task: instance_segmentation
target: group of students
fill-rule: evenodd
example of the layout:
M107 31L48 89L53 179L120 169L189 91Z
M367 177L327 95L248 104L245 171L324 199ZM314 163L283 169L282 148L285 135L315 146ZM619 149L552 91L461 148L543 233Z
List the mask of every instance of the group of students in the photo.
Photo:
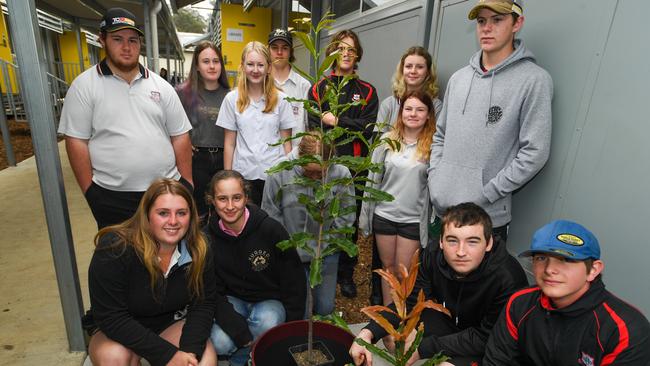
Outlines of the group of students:
M141 357L155 365L216 365L218 355L228 355L232 365L246 364L252 344L262 333L280 323L304 318L310 254L300 249L281 250L275 245L297 232L315 232L319 228L300 203L300 196L313 194L309 187L294 184L297 177L332 180L351 177L347 168L332 163L325 172L315 163L269 175L265 171L282 160L318 154L324 160L333 155L367 156L366 146L355 138L336 148L324 145L314 128L344 127L370 138L389 138L400 143L398 148L383 145L371 153L373 162L383 164L382 171L368 174L369 186L392 194L393 201L372 203L351 198L364 194L353 187L337 186L349 199L341 205L357 208L327 223L325 229L357 226L364 235L374 234L376 266L394 270L408 263L414 252L420 248L420 264L416 288L449 310L451 316L427 308L423 314L425 337L408 364L441 352L451 357L447 365L650 365L650 325L641 313L604 289L599 243L593 234L577 223L558 219L535 232L529 252L536 286L530 288L521 265L506 249L512 192L530 180L545 165L550 147L552 80L515 35L523 25L523 7L518 0L480 0L468 15L476 21L480 49L467 66L451 76L441 103L431 55L422 47L410 47L401 57L393 79L393 94L380 103L374 86L356 77L348 81L339 97L340 104L365 100L335 117L324 97L328 82L325 78L313 86L290 67L294 59L292 34L282 29L271 31L267 44L248 42L242 53L236 86L231 91L220 49L207 41L196 46L188 80L175 89L191 127L191 178L176 153L177 170L173 177L155 179L138 198L135 213L121 223L102 221L89 271L91 308L84 318L84 328L91 334L89 353L93 364L137 365ZM337 281L344 295L354 297L353 260L336 252L323 259L322 283L314 289L314 312L325 315L333 311ZM327 78L334 82L355 73L364 51L356 34L349 29L334 34L326 51L339 53ZM393 344L382 327L372 321L357 336L370 343L382 340L389 349ZM114 23L101 42L137 42L118 38L125 29L139 32L133 24ZM349 351L356 365L372 365L372 354L355 343ZM75 174L90 203L102 195L94 179L83 184L76 167ZM375 285L372 302L392 306L388 284ZM289 101L287 97L312 100L324 108L321 116L306 114L302 103ZM118 71L112 58L97 67L99 76ZM280 145L277 141L304 131L313 132ZM72 95L84 99L77 83ZM161 95L151 92L151 99L160 103ZM66 128L66 143L75 131ZM74 118L61 117L70 126ZM107 17L113 23L125 18ZM97 192L86 192L95 183ZM179 126L177 134L189 130Z

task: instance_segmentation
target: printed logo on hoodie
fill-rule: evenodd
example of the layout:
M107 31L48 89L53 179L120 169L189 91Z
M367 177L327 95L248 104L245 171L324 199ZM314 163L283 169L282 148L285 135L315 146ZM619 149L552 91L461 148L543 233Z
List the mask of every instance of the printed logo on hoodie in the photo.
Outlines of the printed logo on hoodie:
M503 111L501 107L499 106L493 106L489 108L488 117L488 124L494 124L500 121L503 116Z
M269 262L270 254L266 250L260 249L261 250L256 250L251 253L248 257L248 259L251 264L251 269L256 272L261 271L265 269L269 266Z

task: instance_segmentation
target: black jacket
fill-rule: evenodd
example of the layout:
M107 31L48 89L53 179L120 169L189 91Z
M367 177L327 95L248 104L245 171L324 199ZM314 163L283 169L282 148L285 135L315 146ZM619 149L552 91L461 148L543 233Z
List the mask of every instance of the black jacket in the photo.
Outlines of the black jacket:
M372 136L373 127L371 124L376 122L379 104L376 89L369 83L357 78L351 80L343 89L339 99L339 104L347 103L363 99L367 104L352 107L340 115L338 121L338 126L346 128L352 131L357 131L362 132L365 138L369 140ZM341 146L337 146L337 154L340 156L344 155L355 156L367 156L367 147L360 140L356 139ZM325 78L312 86L308 96L310 100L319 101L325 94L325 88L329 85ZM315 115L309 114L309 128L321 127L321 122L319 117ZM336 84L343 78L332 74L326 78ZM329 103L323 100L321 105L323 112L330 111ZM332 128L326 125L322 125L326 130ZM339 141L348 137L343 136Z
M250 216L241 234L237 238L227 234L219 228L217 215L212 216L204 230L213 248L217 290L222 295L229 295L248 302L257 302L273 299L280 301L285 309L287 321L303 319L305 311L306 292L307 288L306 277L302 264L295 249L283 251L276 247L277 243L290 237L282 225L257 206L248 204ZM245 319L228 303L223 307L216 310L215 321L238 346L242 346L253 339Z
M216 291L214 271L211 255L207 257L203 276L204 296L202 300L192 299L187 286L186 272L192 262L185 247L179 247L181 257L178 264L173 266L167 278L161 281L153 295L149 274L131 245L117 247L113 244L118 237L114 234L108 234L102 237L93 255L89 269L89 286L91 309L86 316L84 323L93 322L108 337L130 349L148 361L153 366L166 365L178 350L194 353L200 360L210 334L215 305L218 301L227 302L226 297L219 297ZM186 312L186 319L178 348L157 335L163 330L179 319Z
M457 326L458 332L442 336L428 336L424 338L418 349L421 358L429 358L440 351L449 356L474 356L483 355L489 334L509 296L517 290L528 285L524 271L516 259L509 255L503 242L495 243L492 250L486 254L482 262L476 270L465 277L459 279L453 270L447 263L438 245L432 243L420 252L420 265L415 287L407 302L409 308L415 304L419 290L423 290L426 299L430 299L444 305L451 313L453 322ZM372 331L375 341L387 333L376 323L371 321L367 328ZM392 324L398 324L397 319L393 317Z
M519 291L512 295L494 328L486 350L484 365L536 365L541 366L596 365L600 366L613 365L646 366L650 365L650 323L638 310L611 294L600 279L596 279L585 294L574 303L562 309L555 309L548 297L543 294L538 286Z

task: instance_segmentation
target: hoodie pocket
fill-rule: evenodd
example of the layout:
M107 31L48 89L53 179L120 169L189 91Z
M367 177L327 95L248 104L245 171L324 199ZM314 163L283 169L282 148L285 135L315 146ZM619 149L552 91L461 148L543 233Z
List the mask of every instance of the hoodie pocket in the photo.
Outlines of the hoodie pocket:
M432 204L436 210L436 215L442 215L447 208L451 206L466 202L472 202L485 208L487 200L483 193L483 174L482 169L463 166L448 162L443 160L438 167L434 170L429 178L429 186Z

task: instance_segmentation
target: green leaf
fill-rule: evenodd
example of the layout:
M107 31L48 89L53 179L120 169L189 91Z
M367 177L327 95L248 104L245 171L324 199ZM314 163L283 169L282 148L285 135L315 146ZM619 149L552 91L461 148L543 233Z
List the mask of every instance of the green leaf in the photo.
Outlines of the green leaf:
M315 47L314 43L311 37L307 34L303 32L299 31L294 31L293 34L295 36L299 39L312 56L315 58L317 57L317 51Z
M350 333L353 333L346 322L336 311L332 313L325 316L318 315L314 315L313 318L314 320L319 321L325 322L336 326L345 330Z
M329 209L329 213L332 218L336 218L339 217L340 207L340 200L338 197L334 197L331 202L330 205Z
M335 245L339 249L345 252L350 258L354 257L358 255L358 246L353 242L350 239L337 237L328 238L330 245Z
M319 33L323 30L325 29L329 29L331 25L335 22L334 18L335 14L329 11L327 11L322 17L315 29L314 32L318 34Z
M322 258L317 258L315 257L311 259L309 276L310 282L310 286L312 289L314 288L322 282L321 270L322 264Z
M326 57L321 64L318 70L318 75L322 75L331 67L335 60L337 60L339 56L340 56L338 51L335 51Z
M409 348L406 352L404 356L404 360L409 360L413 354L417 349L421 342L423 337L423 331L418 331L417 330L415 339Z
M363 198L367 198L368 201L377 201L390 202L394 200L394 197L388 193L385 192L378 189L372 188L373 187L363 186L365 187L361 188L367 195Z
M303 77L308 80L309 80L312 85L318 82L318 78L311 75L310 73L303 70L298 66L294 63L291 63L292 69L294 70Z
M396 366L396 360L394 356L390 354L387 350L381 349L374 345L367 342L360 338L355 338L355 342L360 345L364 347L374 354L382 358L391 364Z

